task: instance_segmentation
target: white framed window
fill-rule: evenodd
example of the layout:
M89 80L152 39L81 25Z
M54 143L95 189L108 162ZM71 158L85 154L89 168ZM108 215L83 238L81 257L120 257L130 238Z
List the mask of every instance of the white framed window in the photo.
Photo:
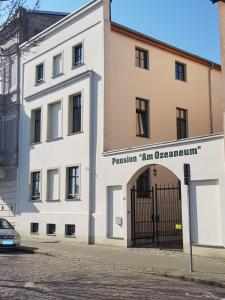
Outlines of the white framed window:
M72 51L73 52L72 59L72 67L76 68L77 67L83 64L84 62L84 58L83 43L80 43L80 44L73 46Z
M41 108L37 108L37 109L32 110L31 115L31 143L40 143L41 141Z
M48 223L46 226L46 234L49 235L56 235L56 224L52 224Z
M47 199L48 201L55 200L59 200L59 170L57 169L51 169L47 171Z
M69 124L68 123L69 134L78 133L82 131L82 97L80 92L79 94L73 95L69 97L69 116L68 120Z
M63 72L63 64L62 53L59 54L54 56L53 59L53 77L56 77L62 74Z
M70 200L74 199L79 198L80 194L80 168L78 165L76 166L67 167L66 174L67 178L66 195L66 199Z
M62 137L62 114L61 101L57 101L57 102L50 103L48 106L48 119L47 138L49 140L54 140L59 138Z
M31 189L30 187L31 196L31 200L40 200L41 198L41 172L39 171L33 171L35 172L31 172L31 177L30 181Z
M35 83L38 84L43 83L44 81L44 63L41 63L36 66Z

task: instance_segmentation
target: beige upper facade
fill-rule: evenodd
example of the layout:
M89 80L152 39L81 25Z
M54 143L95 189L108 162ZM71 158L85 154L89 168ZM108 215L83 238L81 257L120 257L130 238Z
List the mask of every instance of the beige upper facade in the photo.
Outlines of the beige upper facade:
M158 142L177 140L177 132L176 109L180 108L187 111L187 137L193 137L222 132L223 124L221 84L221 70L220 66L211 62L147 37L117 24L114 23L106 25L105 42L105 61L106 65L105 72L104 143L104 151L135 146L150 144ZM136 98L148 100L148 137L140 137L136 136ZM144 69L136 66L135 62L136 48L145 50L148 54L148 68ZM175 79L175 64L177 61L185 66L185 81Z

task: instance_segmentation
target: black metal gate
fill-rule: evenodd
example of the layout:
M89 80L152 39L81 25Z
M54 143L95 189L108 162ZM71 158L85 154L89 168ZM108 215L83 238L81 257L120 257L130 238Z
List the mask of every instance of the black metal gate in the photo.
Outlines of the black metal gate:
M134 188L131 191L132 238L135 246L143 246L176 249L182 249L183 245L182 223L181 200L180 185L175 186L171 184L165 185L157 185L148 191L138 190Z

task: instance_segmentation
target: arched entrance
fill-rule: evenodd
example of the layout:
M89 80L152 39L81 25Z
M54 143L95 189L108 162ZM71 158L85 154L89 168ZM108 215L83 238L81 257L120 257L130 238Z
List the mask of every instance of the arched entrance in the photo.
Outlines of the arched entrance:
M150 165L138 171L138 173L133 177L130 191L131 195L131 234L134 247L135 246L154 247L176 249L182 249L183 245L182 222L181 189L180 181L177 176L165 167L160 165Z

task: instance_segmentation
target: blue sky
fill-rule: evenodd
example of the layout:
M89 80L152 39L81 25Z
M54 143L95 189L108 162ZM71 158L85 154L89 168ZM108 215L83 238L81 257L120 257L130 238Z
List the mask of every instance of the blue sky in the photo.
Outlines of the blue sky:
M187 51L216 62L220 62L219 32L218 17L218 9L217 5L213 5L209 0L113 0L112 7L112 17L113 21L117 22L167 43L171 44ZM40 9L47 10L71 12L77 9L90 1L86 0L42 0Z

